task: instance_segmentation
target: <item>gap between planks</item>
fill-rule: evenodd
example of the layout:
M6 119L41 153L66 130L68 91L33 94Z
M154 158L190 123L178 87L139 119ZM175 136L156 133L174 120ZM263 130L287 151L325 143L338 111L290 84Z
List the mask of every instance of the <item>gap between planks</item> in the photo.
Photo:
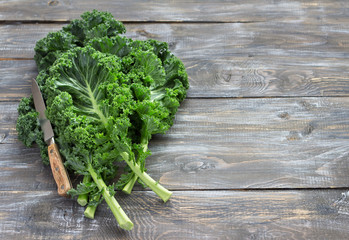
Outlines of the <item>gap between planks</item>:
M0 57L0 61L22 61L31 60L35 60L32 58L23 58L25 57L17 58L13 58L9 57L11 58L5 58L7 57L3 58Z
M328 98L344 98L342 99L349 98L349 96L347 95L330 95L322 96L318 95L320 96L250 96L236 97L232 96L222 97L209 97L211 96L205 97L186 97L186 99L201 100L231 100L250 99L295 99L300 98L298 99L305 98L315 99ZM21 99L16 100L8 99L1 100L0 98L0 103L13 103L15 104L19 103Z
M247 20L227 21L204 21L206 20L200 21L181 20L175 21L176 20L171 21L151 20L150 21L144 20L143 21L139 20L140 21L120 21L124 24L225 24L240 23L244 24L255 23L262 23L267 21L253 21ZM62 21L56 20L0 20L0 24L3 25L10 25L31 24L68 24L72 21L68 20L64 20Z
M216 192L220 191L233 192L280 192L299 191L301 192L312 191L349 191L349 187L336 187L332 188L326 187L318 187L316 188L245 188L237 189L239 188L229 189L220 188L204 189L174 189L168 188L169 191L176 192ZM0 190L0 194L3 193L15 193L13 194L20 193L34 193L51 192L56 195L57 191L53 190ZM142 193L151 193L154 191L147 189L135 189L131 191L133 192ZM123 195L128 196L120 191L117 191L117 193L121 193ZM69 199L71 198L66 198Z

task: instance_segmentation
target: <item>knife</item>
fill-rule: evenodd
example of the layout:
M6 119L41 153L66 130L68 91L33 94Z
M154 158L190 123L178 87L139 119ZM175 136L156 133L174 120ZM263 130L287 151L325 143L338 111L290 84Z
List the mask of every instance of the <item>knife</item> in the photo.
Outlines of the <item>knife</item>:
M56 183L58 188L58 194L61 196L68 197L67 193L72 187L70 179L64 166L62 159L60 155L58 146L54 141L54 135L51 123L46 117L45 113L46 109L44 101L39 87L35 79L32 80L32 85L31 89L33 97L35 108L39 115L39 119L42 130L44 134L44 140L48 145L48 153L51 169Z

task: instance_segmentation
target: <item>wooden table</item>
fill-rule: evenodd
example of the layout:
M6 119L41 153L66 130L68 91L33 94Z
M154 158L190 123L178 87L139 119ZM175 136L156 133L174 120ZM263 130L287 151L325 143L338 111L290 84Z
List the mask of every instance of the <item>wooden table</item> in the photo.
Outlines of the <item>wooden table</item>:
M349 2L345 0L293 1L252 0L236 1L124 1L13 0L0 2L0 220L0 239L7 239L332 239L348 239L349 235L349 84ZM139 39L153 38L169 42L171 49L186 65L190 81L188 96L179 109L174 125L166 135L155 137L149 146L153 154L147 161L148 173L174 192L170 201L164 205L153 192L138 188L130 197L117 192L116 197L135 225L134 231L124 231L119 229L114 218L104 202L98 209L94 220L83 218L83 209L73 200L59 197L49 167L42 164L37 147L27 149L18 139L15 128L19 99L30 94L30 80L38 74L33 59L35 42L51 31L57 30L85 11L95 9L108 10L127 25L127 36Z

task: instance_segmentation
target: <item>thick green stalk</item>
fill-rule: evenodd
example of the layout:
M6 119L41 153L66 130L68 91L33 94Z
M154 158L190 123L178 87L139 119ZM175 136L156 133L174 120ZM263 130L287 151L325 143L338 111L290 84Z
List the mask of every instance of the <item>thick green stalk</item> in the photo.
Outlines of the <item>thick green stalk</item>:
M125 229L126 230L130 230L133 228L133 224L120 206L116 200L110 193L108 190L107 186L104 182L102 178L100 178L94 170L90 163L87 168L93 180L101 191L104 198L106 202L110 208L121 228Z
M78 205L85 206L88 202L88 193L84 194L80 194L77 199L77 202L80 204ZM91 182L91 176L87 175L86 174L83 178L83 181L81 181L85 184Z
M129 194L130 194L133 188L136 181L137 181L138 177L137 175L133 174L133 176L130 181L126 184L122 190L124 193Z
M95 205L93 206L87 206L87 207L84 212L84 215L89 218L92 219L94 219L95 212L97 208L97 206ZM96 195L93 199L95 201L99 201L100 197L100 195Z
M149 187L165 202L171 197L172 193L157 182L149 176L146 172L142 171L139 165L131 159L129 158L129 154L126 152L122 152L124 153L121 153L122 158L123 158L134 173Z
M134 174L130 181L126 184L122 190L124 193L129 194L130 194L138 178L138 176ZM142 136L141 140L142 148L143 146L142 150L144 154L148 149L148 138L146 138Z

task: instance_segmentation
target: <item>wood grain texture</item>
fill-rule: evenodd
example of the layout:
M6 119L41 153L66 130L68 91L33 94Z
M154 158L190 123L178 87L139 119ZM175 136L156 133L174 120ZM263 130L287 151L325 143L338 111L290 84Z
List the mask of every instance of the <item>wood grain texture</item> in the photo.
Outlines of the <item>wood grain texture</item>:
M27 1L19 0L13 0L9 1L3 0L0 3L1 7L0 12L0 20L7 21L68 21L78 17L85 11L96 9L104 11L109 11L116 17L124 21L168 21L181 22L186 21L205 22L210 21L217 22L239 22L262 21L283 21L287 22L296 21L305 21L310 19L319 21L326 20L326 21L347 20L348 13L344 10L348 6L348 2L344 0L334 2L330 0L313 1L284 1L260 0L230 1L222 0L214 1L208 0L202 1L194 0L174 1L170 0L160 1L143 1L139 0L127 1L111 1L103 0L98 2L89 0L81 1L55 0L42 1L38 0L31 0Z
M187 98L242 97L285 97L290 96L294 97L309 96L349 96L349 75L343 75L343 69L347 66L333 66L330 59L321 63L324 65L328 64L328 67L303 67L298 63L299 67L295 66L291 67L286 63L277 63L272 60L263 60L263 65L269 65L267 70L262 70L257 67L261 60L254 60L255 66L245 65L248 57L235 57L231 59L222 59L214 61L191 61L183 59L184 64L186 65L190 83L190 87L187 94ZM36 77L38 74L34 60L12 60L10 61L0 61L0 73L3 73L0 83L0 101L18 101L22 98L31 95L30 89L31 79ZM291 64L292 58L289 58L289 64Z
M269 22L267 23L179 23L175 24L165 23L157 23L125 24L127 31L126 36L138 39L145 39L152 38L168 42L172 51L175 51L181 58L189 58L195 56L229 57L230 56L263 56L267 55L271 57L283 56L287 57L294 56L321 58L347 58L347 46L346 42L349 32L349 27L341 23L336 24L309 22L293 23ZM46 36L48 32L60 30L65 24L9 24L0 26L1 57L33 58L35 42L40 39Z
M168 42L173 53L182 59L187 69L191 87L188 93L188 97L258 97L273 96L349 96L349 76L348 72L349 60L349 49L346 43L349 36L349 27L336 24L331 25L299 23L273 23L224 24L127 24L128 36L137 39L153 38ZM36 41L45 36L48 32L60 29L63 25L55 24L36 25L32 24L24 25L6 25L0 26L0 55L6 59L11 58L31 59L34 54L33 49ZM19 97L23 96L28 79L37 75L35 64L31 61L23 63L16 61L0 61L1 69L4 74L4 80L0 80L0 100L15 100L15 94L16 90Z
M305 239L346 239L349 233L348 226L349 202L346 194L339 190L315 191L249 191L245 192L225 191L176 191L170 201L164 204L151 192L135 192L129 196L122 194L116 194L117 200L130 218L135 224L135 228L131 231L124 231L119 228L111 212L104 202L97 210L95 219L91 220L83 217L83 208L74 201L56 196L53 192L48 191L0 192L0 227L2 238L7 239L37 239L163 239Z
M31 84L32 78L36 77L38 73L36 67L35 63L32 59L31 61L0 61L0 101L18 101L24 97L28 97L31 93Z
M18 103L10 103L2 102L0 101L0 131L0 144L7 143L12 143L17 141L17 133L15 127L18 115L17 111Z
M349 178L349 148L348 144L349 134L349 98L302 98L260 99L193 99L185 100L177 113L174 124L166 135L157 135L151 140L150 149L153 154L147 159L147 167L151 176L170 189L190 189L281 188L348 187ZM47 171L41 165L38 149L26 149L22 144L17 142L15 130L16 109L17 103L0 103L0 110L6 117L0 120L0 133L4 136L0 149L0 168L7 171L0 171L0 185L3 190L24 190L36 184L39 189L52 189L52 184L36 176L47 175L42 171ZM7 176L23 176L15 182Z

